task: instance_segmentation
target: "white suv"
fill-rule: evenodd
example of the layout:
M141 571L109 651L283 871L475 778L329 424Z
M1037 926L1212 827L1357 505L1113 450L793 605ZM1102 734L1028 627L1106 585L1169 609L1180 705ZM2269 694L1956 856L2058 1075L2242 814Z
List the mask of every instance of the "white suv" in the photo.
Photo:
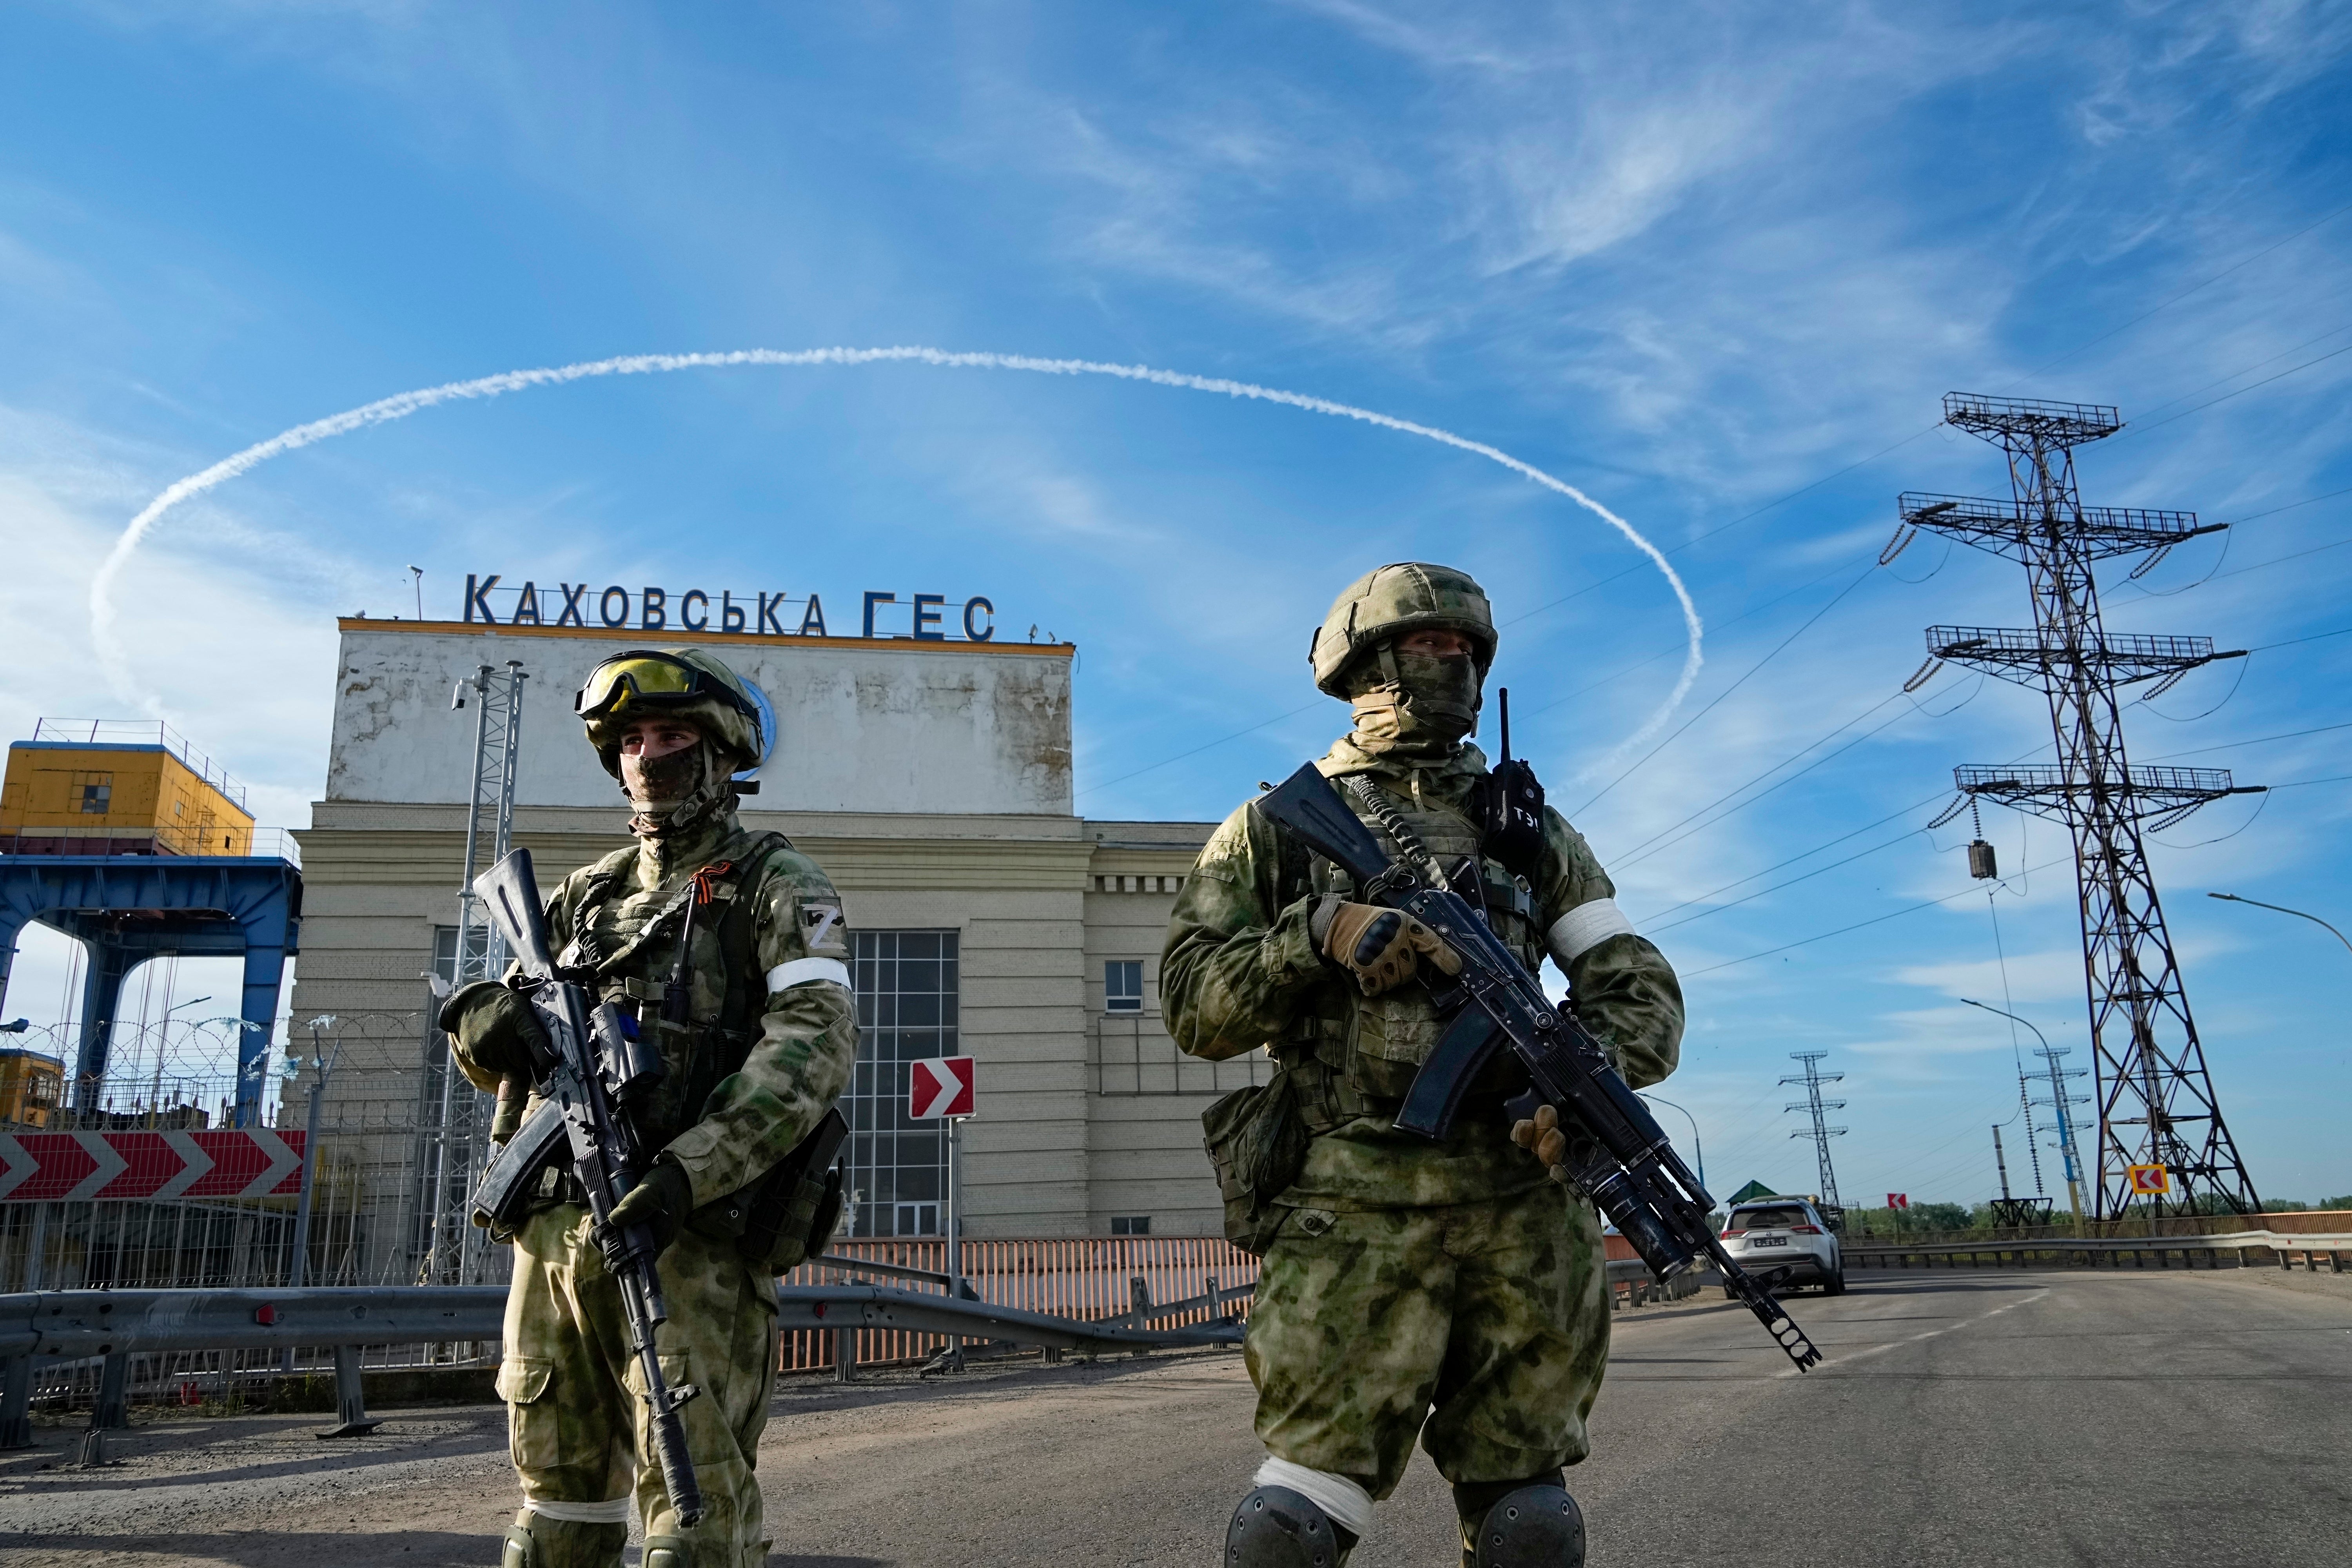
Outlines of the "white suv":
M1781 1282L1787 1285L1818 1284L1829 1295L1843 1294L1845 1285L1840 1241L1811 1201L1800 1197L1760 1198L1732 1208L1720 1237L1737 1262L1750 1272L1759 1274L1784 1268L1790 1270Z

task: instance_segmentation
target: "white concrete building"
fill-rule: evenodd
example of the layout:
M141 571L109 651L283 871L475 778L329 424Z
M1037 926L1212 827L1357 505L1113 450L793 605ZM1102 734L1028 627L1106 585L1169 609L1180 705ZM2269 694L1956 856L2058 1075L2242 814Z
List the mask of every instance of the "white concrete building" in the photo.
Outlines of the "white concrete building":
M413 1123L440 1043L421 1026L423 974L451 968L475 730L472 711L451 711L453 686L518 659L526 674L513 841L532 850L542 887L626 842L624 798L583 742L571 701L592 665L627 646L709 647L763 691L776 709L780 742L744 820L788 834L839 886L855 936L864 1043L850 1096L857 1235L939 1234L945 1152L938 1125L908 1122L905 1062L950 1053L977 1058L979 1111L963 1131L968 1235L1216 1234L1220 1218L1198 1118L1215 1095L1268 1073L1263 1056L1214 1067L1181 1057L1160 1025L1157 954L1173 896L1213 824L1087 822L1072 810L1070 647L992 641L709 633L343 619L328 788L301 836L307 902L293 1009L298 1043L308 1017L335 1014L347 1044L327 1097L333 1125L386 1129L359 1181L413 1182L396 1130Z

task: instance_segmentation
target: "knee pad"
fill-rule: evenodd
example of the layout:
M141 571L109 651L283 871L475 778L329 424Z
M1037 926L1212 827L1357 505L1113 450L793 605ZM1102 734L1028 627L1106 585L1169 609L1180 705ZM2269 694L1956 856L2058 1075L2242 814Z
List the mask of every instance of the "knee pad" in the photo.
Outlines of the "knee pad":
M1243 1498L1228 1527L1224 1568L1337 1568L1358 1539L1303 1494L1281 1486L1260 1486Z
M675 1535L649 1535L645 1538L641 1561L642 1568L691 1568L692 1550L686 1538Z
M1580 1568L1585 1560L1585 1532L1580 1509L1563 1486L1549 1481L1520 1486L1491 1504L1478 1521L1466 1555L1470 1568Z
M526 1509L506 1529L501 1548L501 1568L618 1568L629 1535L626 1523L586 1522L557 1520Z

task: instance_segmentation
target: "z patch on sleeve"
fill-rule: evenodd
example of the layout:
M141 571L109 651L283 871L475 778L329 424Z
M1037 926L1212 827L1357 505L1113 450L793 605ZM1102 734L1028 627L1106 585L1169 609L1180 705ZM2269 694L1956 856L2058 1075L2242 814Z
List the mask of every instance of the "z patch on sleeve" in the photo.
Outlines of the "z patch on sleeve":
M801 905L804 945L812 952L846 953L847 948L841 908L838 904L807 902Z

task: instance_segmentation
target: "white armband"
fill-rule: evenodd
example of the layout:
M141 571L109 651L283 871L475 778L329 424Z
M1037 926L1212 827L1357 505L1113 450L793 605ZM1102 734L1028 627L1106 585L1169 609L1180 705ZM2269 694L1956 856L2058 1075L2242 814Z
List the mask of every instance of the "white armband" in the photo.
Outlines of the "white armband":
M829 958L807 957L784 963L770 970L766 975L767 990L772 994L796 986L817 983L830 983L851 990L852 981L848 966L841 961Z
M1634 930L1612 898L1602 898L1580 905L1560 917L1549 930L1546 945L1563 970L1576 958L1609 938L1622 934L1634 934Z

